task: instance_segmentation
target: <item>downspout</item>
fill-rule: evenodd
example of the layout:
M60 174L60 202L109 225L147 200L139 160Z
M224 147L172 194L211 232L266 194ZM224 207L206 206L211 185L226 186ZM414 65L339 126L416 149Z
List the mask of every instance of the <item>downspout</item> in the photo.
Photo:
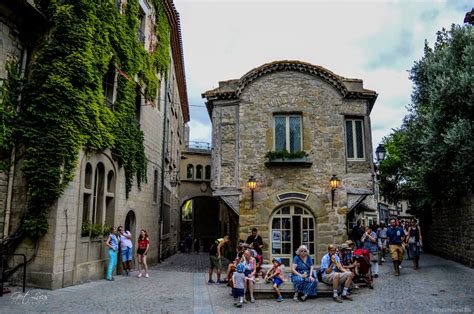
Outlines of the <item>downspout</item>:
M167 78L165 81L165 94L163 116L163 129L162 150L162 154L161 177L161 183L160 200L161 204L160 209L160 215L159 219L160 231L159 240L158 255L159 261L161 261L162 249L163 227L163 222L164 200L164 192L165 168L166 160L165 162L166 155L168 151L168 128L167 117L168 111L167 113L168 103L168 84L169 80Z
M3 238L7 238L9 234L9 229L11 212L11 208L13 189L13 183L15 172L15 165L16 147L17 146L13 145L10 158L10 167L8 177L7 200L5 212L5 220L3 232ZM26 47L23 52L21 68L20 75L20 79L24 79L26 70L28 53ZM18 97L18 103L22 102L21 101L21 93ZM18 112L19 107L15 108Z

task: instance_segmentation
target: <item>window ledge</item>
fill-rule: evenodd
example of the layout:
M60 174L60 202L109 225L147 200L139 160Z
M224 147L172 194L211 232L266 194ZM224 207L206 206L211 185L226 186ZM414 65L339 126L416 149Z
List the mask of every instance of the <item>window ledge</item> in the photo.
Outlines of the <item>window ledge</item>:
M300 157L302 158L285 159L281 158L277 158L269 160L265 162L265 166L270 167L304 167L308 168L312 166L313 163L308 161L306 157Z

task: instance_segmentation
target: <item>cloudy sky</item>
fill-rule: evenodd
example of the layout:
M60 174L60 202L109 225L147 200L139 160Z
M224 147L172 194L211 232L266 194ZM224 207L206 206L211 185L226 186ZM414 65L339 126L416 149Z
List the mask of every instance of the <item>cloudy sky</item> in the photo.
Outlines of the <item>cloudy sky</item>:
M422 55L425 38L432 45L436 37L436 32L443 27L449 28L452 23L462 24L466 12L471 10L472 1L464 0L431 1L345 0L322 1L316 0L297 1L261 0L214 0L174 0L180 14L191 119L190 126L191 131L190 140L210 142L210 121L201 96L202 92L217 87L219 81L239 78L253 68L274 60L299 60L322 66L344 77L363 79L365 88L377 91L379 95L371 115L374 147L395 128L400 126L410 100L412 85L407 72Z

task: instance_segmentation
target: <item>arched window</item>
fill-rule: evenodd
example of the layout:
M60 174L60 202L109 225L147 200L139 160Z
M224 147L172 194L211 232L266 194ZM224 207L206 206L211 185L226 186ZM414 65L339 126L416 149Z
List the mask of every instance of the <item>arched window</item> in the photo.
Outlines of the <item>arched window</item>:
M187 179L188 179L192 180L194 175L194 166L192 164L188 164L187 167Z
M196 168L196 179L202 179L203 177L203 169L202 165L197 165Z
M285 265L289 266L297 248L301 245L307 246L313 259L315 258L315 224L313 215L306 209L297 205L288 205L277 210L270 219L271 237L271 258L280 257Z
M206 180L210 180L211 178L211 169L210 165L206 165L208 166L205 166L205 178Z

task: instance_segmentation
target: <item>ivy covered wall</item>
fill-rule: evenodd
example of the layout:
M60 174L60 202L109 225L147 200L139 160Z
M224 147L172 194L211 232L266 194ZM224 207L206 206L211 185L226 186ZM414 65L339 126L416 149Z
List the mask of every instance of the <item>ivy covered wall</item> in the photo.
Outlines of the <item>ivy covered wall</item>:
M8 132L4 132L1 143L4 151L11 150L14 144L20 149L24 164L22 171L27 183L27 213L22 224L23 232L36 239L47 231L46 211L62 194L65 188L73 178L80 150L99 151L109 148L119 164L125 171L127 193L135 180L140 182L146 179L146 159L143 141L144 136L136 121L135 112L135 103L138 83L143 91L147 101L154 99L159 82L156 73L165 73L169 66L170 28L160 0L152 0L156 13L155 33L158 39L156 47L150 53L137 38L139 23L139 0L129 0L124 4L121 13L114 0L44 0L37 2L38 7L52 22L52 27L35 51L27 77L22 87L22 96L18 112L9 118ZM119 71L116 100L113 106L106 105L103 88L103 80L111 64ZM2 108L11 105L3 101ZM138 77L139 83L135 82L134 77Z

